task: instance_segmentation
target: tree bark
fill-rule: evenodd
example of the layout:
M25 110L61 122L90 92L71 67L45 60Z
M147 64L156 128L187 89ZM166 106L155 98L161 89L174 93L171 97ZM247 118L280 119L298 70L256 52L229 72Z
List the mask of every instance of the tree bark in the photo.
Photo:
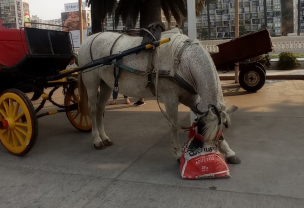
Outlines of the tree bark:
M210 13L210 0L207 0L207 11L208 25L208 37L210 41L211 38L211 28Z
M95 33L102 32L103 30L102 24L102 20L98 14L98 10L99 6L97 1L91 1L91 15L92 27L92 31L93 35Z
M145 0L142 4L140 8L140 28L147 28L149 24L150 24L156 21L161 21L161 0Z

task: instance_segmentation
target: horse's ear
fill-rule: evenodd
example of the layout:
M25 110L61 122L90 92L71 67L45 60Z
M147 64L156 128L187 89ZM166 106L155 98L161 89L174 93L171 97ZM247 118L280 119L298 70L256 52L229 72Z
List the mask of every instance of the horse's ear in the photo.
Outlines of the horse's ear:
M235 112L238 108L237 106L230 106L232 107L227 108L226 112L228 113L226 114L231 114Z

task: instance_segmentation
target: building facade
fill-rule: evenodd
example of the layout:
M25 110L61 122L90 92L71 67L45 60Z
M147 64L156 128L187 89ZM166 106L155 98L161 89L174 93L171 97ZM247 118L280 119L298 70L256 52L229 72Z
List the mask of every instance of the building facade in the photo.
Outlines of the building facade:
M31 27L34 28L44 29L55 30L59 31L62 30L62 29L61 24L62 26L62 22L61 18L59 19L48 20L44 20L40 19L37 15L32 15L31 20Z
M27 27L31 26L26 22L30 22L29 0L0 0L0 17L2 20L4 29L5 28L14 28Z
M211 39L226 39L235 38L235 9L234 0L217 0L217 4L210 4L210 11L211 33ZM239 18L240 34L259 30L260 29L265 26L264 9L263 0L239 0ZM281 4L280 0L266 0L267 14L267 27L269 28L272 35L279 36L281 35ZM206 7L201 17L198 18L197 24L198 28L202 28L198 32L200 38L207 34L208 28L208 19Z
M2 23L4 28L16 28L16 13L15 4L15 0L0 0L0 18L2 19Z
M300 32L303 33L304 33L304 0L301 0L300 5Z
M293 33L297 31L297 22L298 10L297 5L298 0L266 0L267 18L267 27L272 36L277 36L286 35L289 33ZM217 0L215 4L210 4L209 14L210 12L211 39L230 39L235 37L235 9L234 0ZM266 24L264 16L264 0L239 0L239 22L240 36L249 32L253 32L265 27ZM197 17L197 38L202 39L208 39L208 21L207 8L205 7L202 16ZM187 23L185 23L185 32L187 32ZM304 25L304 19L302 20ZM300 1L304 2L304 0Z
M121 20L119 22L117 28L114 27L115 23L113 17L108 15L106 20L105 23L106 24L105 26L106 30L122 30L127 26L123 25L123 24ZM161 13L162 17L161 19L164 24L166 29L170 29L175 28L177 24L175 19L172 16L170 24L170 26L165 17L165 16L162 11ZM135 28L139 28L140 26L140 14L136 23Z

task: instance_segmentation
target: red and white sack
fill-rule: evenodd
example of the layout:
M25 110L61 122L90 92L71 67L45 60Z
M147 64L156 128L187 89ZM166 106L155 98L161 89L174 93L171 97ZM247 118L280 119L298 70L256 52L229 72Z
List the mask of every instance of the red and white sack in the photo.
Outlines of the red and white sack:
M203 136L196 133L195 126L195 122L189 129L188 140L184 147L182 156L180 162L180 171L182 178L188 179L211 178L217 178L230 177L230 171L225 161L218 150L217 146L209 145L203 142Z

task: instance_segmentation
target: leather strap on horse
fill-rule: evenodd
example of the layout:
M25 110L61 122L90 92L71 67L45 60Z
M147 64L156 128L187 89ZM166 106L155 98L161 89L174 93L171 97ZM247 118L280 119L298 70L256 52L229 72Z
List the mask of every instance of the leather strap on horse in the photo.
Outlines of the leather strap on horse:
M145 29L146 33L147 32L143 37L142 44L147 44L153 41L157 41L160 40L162 31L165 31L165 26L161 21L158 21L154 22L149 25L148 24L148 29Z
M114 90L115 92L119 92L119 87L118 82L120 71L120 69L119 64L115 64L117 65L114 65ZM112 46L110 50L110 55L112 55L113 49L117 42L123 35L122 33L121 35L117 37ZM118 63L122 61L122 59L121 59L116 62L117 63Z
M99 33L95 36L91 42L90 47L90 53L91 61L93 61L92 49L92 45L94 41L99 35L103 33L104 32L101 32Z
M169 122L172 125L178 128L184 129L188 129L190 127L184 127L177 125L173 124L169 118L169 117L166 112L162 109L159 103L158 88L158 82L159 74L159 70L157 70L156 73L156 80L155 87L157 102L160 110L164 116ZM197 93L194 88L181 77L175 72L174 75L174 81L176 81L183 88L191 93L197 94ZM189 39L188 38L185 42L184 40L184 44L179 51L174 63L175 65L174 69L175 67L177 70L179 63L180 65L180 59L182 54L188 46L189 46L194 43L198 43L195 41L193 41Z
M197 94L197 93L193 87L194 86L192 86L181 77L176 73L175 72L173 79L173 80L177 83L183 88L189 92L193 94Z
M112 55L113 49L117 42L123 35L122 33L121 35L117 37L112 46L110 50L110 55Z

